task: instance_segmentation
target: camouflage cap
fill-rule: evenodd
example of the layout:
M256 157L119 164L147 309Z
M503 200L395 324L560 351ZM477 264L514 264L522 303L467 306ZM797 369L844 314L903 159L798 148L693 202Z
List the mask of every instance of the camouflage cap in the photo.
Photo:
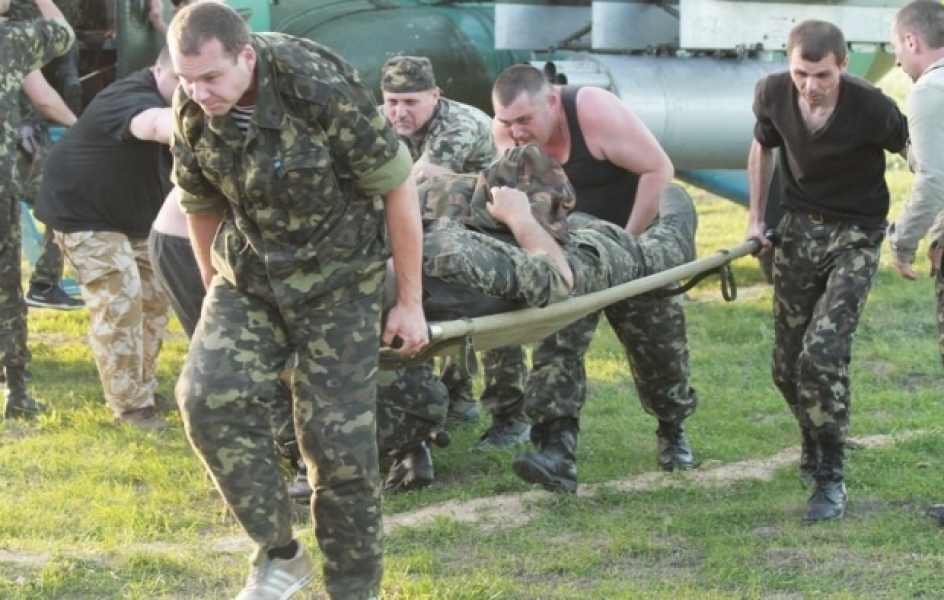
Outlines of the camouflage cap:
M504 186L515 188L526 193L531 201L532 213L538 221L558 242L565 243L567 235L567 216L575 206L576 201L575 192L560 164L534 144L510 149L501 157L480 173L471 200L471 219L475 225L484 229L506 230L503 224L497 222L488 211L487 203L491 201L490 188Z
M435 79L431 62L427 57L405 56L396 56L387 60L381 68L381 89L386 92L399 93L405 93L425 91L436 87Z

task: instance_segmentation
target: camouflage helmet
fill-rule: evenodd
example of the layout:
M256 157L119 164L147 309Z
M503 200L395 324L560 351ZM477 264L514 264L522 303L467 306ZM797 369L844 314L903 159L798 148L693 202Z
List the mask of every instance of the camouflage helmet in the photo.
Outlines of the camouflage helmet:
M437 88L431 62L427 57L405 56L396 56L387 60L381 68L381 91L396 93L406 93L426 91Z
M494 219L488 211L487 203L491 201L490 188L506 186L525 192L531 201L531 210L537 221L560 243L566 242L567 233L567 216L573 209L576 201L575 192L561 166L536 145L527 145L511 149L480 173L471 200L471 218L476 227L489 230L507 230L505 226Z

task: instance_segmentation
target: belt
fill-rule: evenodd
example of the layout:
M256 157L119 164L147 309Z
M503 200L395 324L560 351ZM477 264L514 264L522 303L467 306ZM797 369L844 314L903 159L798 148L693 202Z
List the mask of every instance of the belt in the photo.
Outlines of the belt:
M838 223L842 221L842 219L835 216L816 212L800 211L792 211L797 215L804 217L811 223L816 225L820 225L832 223Z

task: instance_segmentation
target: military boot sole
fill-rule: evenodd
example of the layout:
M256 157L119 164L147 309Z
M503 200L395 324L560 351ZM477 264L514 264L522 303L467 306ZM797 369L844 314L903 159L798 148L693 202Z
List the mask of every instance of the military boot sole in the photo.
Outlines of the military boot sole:
M516 458L513 462L512 467L515 474L524 481L533 484L540 485L547 491L556 493L559 492L576 493L577 485L576 480L555 475L540 465L528 460L527 458Z
M305 482L303 483L292 481L287 486L288 495L293 502L303 503L305 504L309 503L313 492L312 488Z
M393 495L422 489L429 486L434 482L434 478L414 477L407 481L402 480L396 481L389 481L383 485L383 491L388 494Z
M677 462L663 463L660 462L659 467L661 471L665 472L686 471L690 471L696 469L699 464L694 462L681 463Z
M832 513L809 514L813 511L808 510L802 519L802 524L809 525L824 522L832 521L840 519L844 516L845 504L844 502L838 509L838 510Z
M45 405L33 400L29 403L8 400L5 402L4 415L4 419L31 419L37 417L45 412Z
M802 519L802 524L807 525L822 522L837 520L842 518L848 501L848 496L844 485L839 489L834 489L827 491L820 488L816 489L807 504L806 511Z
M26 410L16 408L18 409L8 409L4 411L4 419L32 419L37 417L43 412L36 410Z

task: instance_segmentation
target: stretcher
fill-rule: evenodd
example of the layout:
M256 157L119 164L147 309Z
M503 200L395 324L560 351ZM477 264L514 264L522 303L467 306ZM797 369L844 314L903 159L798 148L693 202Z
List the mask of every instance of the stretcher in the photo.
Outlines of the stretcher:
M461 369L472 376L477 372L476 352L503 347L524 345L541 340L586 316L622 300L650 292L667 296L683 293L707 277L717 273L720 279L722 295L727 301L735 301L737 294L736 284L729 264L737 258L758 253L762 245L760 240L752 238L736 246L718 251L714 254L659 273L603 290L572 298L540 308L528 308L492 315L430 323L428 327L429 343L421 350L410 357L400 356L389 350L381 351L381 369L394 369L417 365L437 356L456 356ZM686 283L666 289L667 287L687 279ZM773 240L774 234L768 231L767 238Z

